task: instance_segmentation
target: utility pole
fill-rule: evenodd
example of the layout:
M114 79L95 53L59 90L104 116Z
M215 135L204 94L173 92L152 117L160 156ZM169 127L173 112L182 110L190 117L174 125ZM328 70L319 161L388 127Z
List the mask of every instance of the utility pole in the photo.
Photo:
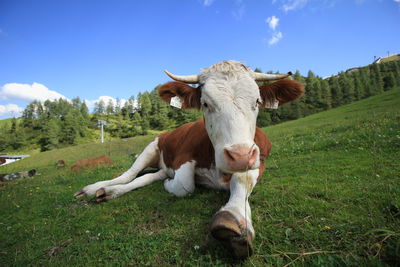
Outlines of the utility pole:
M105 126L110 124L103 120L98 120L98 125L100 126L101 130L101 134L100 139L101 137L101 143L104 143L104 126Z
M104 143L104 125L102 122L101 127L101 143Z

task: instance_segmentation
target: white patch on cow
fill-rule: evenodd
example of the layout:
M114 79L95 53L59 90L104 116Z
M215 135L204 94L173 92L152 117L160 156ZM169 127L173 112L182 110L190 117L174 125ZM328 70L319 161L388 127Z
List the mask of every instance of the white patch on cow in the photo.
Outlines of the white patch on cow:
M258 113L258 104L260 97L259 88L255 81L251 71L240 63L231 61L228 61L211 66L200 74L200 83L203 83L201 100L205 121L207 131L215 151L215 157L216 167L225 171L230 172L229 168L224 160L224 149L237 145L249 147L249 150L254 145L258 153L259 149L254 143L254 139L256 127L256 121ZM255 169L259 167L259 159L250 168Z
M164 182L164 186L167 191L179 197L182 197L194 192L195 186L195 181L194 177L195 173L195 161L187 162L180 166L180 168L175 171L174 179L166 179Z

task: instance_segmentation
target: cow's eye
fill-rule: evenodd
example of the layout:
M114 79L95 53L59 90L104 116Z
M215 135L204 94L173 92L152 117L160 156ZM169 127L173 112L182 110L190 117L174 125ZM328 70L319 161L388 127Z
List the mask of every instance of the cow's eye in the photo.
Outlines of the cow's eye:
M203 107L208 108L208 105L205 101L203 104Z
M258 98L256 101L256 106L260 105L261 104L262 104L261 100Z

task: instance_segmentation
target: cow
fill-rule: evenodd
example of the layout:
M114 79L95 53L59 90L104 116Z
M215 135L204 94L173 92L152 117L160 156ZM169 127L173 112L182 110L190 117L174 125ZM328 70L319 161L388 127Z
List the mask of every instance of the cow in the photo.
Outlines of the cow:
M76 198L94 195L99 202L118 197L130 191L164 179L165 190L181 198L194 192L196 184L213 189L226 190L230 192L230 200L212 217L209 229L213 237L222 242L241 260L253 254L253 241L255 234L251 219L251 213L248 198L257 182L261 179L264 169L264 162L270 153L272 145L262 130L255 126L259 108L268 105L282 105L298 98L304 93L304 86L300 83L286 78L292 74L269 74L257 73L241 63L234 61L223 61L205 69L199 75L180 76L164 71L174 80L159 86L158 95L166 102L185 109L201 109L204 117L194 122L185 124L174 130L160 135L147 146L128 170L117 178L98 182L87 186L75 193ZM136 177L140 171L149 166L158 168L157 172ZM257 82L267 81L279 80L275 82L259 86ZM188 84L198 84L197 88Z
M106 155L102 155L100 156L95 158L83 159L79 160L71 167L71 171L73 172L77 172L83 169L94 167L102 165L109 165L113 163L112 159Z
M55 164L57 169L66 168L67 168L67 166L64 160L58 160L56 164Z
M17 172L13 173L4 174L0 174L0 181L1 181L5 182L14 180L22 178L32 177L37 174L37 173L36 169L31 169L33 170Z

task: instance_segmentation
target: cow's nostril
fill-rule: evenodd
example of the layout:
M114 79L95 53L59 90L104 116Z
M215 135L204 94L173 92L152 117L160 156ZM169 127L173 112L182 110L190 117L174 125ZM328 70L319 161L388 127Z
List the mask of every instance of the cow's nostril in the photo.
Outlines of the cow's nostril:
M230 161L235 161L235 157L233 153L230 151L226 149L224 149L224 153L227 160Z
M245 170L252 167L255 163L257 159L258 155L258 150L256 147L252 146L253 147L245 146L234 146L232 147L228 147L224 149L224 159L230 170L236 170L240 171Z

